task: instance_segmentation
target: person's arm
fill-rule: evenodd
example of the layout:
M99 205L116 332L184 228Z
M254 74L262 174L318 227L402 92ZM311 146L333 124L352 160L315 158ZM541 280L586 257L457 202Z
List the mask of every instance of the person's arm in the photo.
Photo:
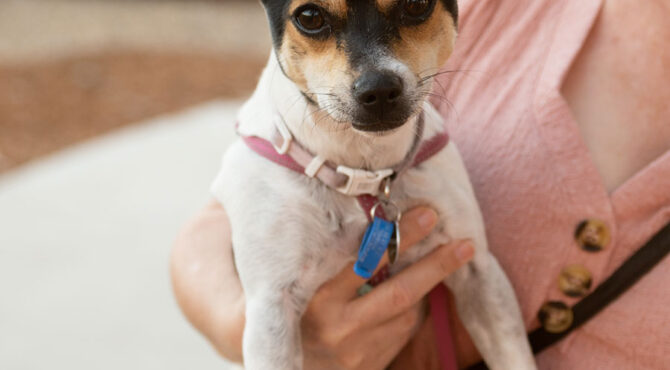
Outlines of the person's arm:
M302 319L302 335L306 369L383 369L387 367L420 327L424 317L423 297L437 284L471 258L474 252L473 248L468 242L459 242L441 247L382 284L363 297L357 297L356 290L365 282L353 273L351 266L347 266L341 273L318 289ZM174 247L171 262L173 285L178 302L189 321L204 334L222 356L233 361L242 362L242 333L244 329L245 299L234 267L228 219L222 207L214 201L182 231ZM437 215L426 207L407 212L401 225L403 240L401 251L421 240L433 229Z
M241 338L244 327L245 300L232 258L231 232L227 216L218 202L212 201L184 227L178 236L172 251L170 269L174 293L183 312L192 325L205 336L222 356L232 361L241 362Z

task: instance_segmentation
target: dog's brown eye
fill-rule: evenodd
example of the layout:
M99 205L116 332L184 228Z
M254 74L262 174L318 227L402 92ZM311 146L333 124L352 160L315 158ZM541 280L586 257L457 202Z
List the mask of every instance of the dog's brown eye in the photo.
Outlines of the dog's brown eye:
M315 7L309 6L298 10L296 14L295 18L298 25L304 32L312 33L320 31L326 24L325 19L321 11Z
M421 17L425 15L430 10L431 0L405 0L404 5L404 10L406 14L412 17Z

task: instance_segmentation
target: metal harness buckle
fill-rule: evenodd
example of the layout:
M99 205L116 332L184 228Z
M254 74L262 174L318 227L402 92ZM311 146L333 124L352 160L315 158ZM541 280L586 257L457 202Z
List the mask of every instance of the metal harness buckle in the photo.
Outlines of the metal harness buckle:
M382 182L393 174L394 170L390 169L386 169L375 171L369 171L358 169L354 169L344 166L338 166L335 172L349 176L346 184L335 189L340 193L351 196L357 196L366 194L375 195L379 195Z

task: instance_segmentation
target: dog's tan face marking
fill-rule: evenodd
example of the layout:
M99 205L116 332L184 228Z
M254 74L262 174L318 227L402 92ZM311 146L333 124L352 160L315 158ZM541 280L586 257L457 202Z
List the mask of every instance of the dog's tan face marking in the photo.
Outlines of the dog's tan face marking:
M324 112L336 121L352 123L355 128L367 131L385 131L402 125L419 108L431 86L430 81L424 84L421 80L428 75L437 72L452 52L456 35L455 18L444 4L456 4L443 0L286 0L282 32L275 32L278 58L284 72L300 89L304 96ZM416 16L409 14L407 9L410 2L426 5L426 11Z
M414 27L405 27L400 29L400 41L392 43L392 48L393 52L403 63L407 64L414 74L422 78L429 74L436 73L439 68L445 63L453 51L456 35L456 30L453 17L445 10L441 2L438 1L432 16L425 22Z
M317 95L328 92L330 87L336 85L339 75L338 71L346 71L350 68L345 53L337 46L336 38L317 39L303 35L293 21L288 20L286 29L278 55L281 64L287 76L293 80L308 97L315 100ZM330 23L336 20L343 21L346 17L347 8L345 0L332 0L328 1L320 0L313 1L305 0L294 0L289 7L289 14L293 14L300 8L310 4L315 4L325 11L323 15Z

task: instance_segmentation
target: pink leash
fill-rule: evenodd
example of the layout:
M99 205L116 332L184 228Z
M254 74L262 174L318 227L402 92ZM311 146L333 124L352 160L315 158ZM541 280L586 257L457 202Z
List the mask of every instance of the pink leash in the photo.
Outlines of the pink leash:
M429 294L429 301L431 313L431 317L433 321L434 331L436 343L440 357L440 361L442 366L442 370L458 370L457 359L454 345L451 326L449 322L449 310L447 290L445 285L440 282Z
M274 143L256 136L240 136L248 147L261 156L275 163L298 173L306 174L306 170L318 157L314 156L288 137L275 133L273 139ZM456 358L450 326L448 319L448 298L446 292L446 288L443 284L439 284L429 293L429 299L435 331L436 340L440 355L442 370L457 370ZM449 142L449 135L444 131L421 143L411 163L410 167L418 166L445 148ZM322 161L309 177L316 177L332 188L339 186L345 176L338 172L329 163ZM370 221L372 220L370 213L373 206L379 201L376 196L368 194L362 194L356 196L358 202ZM374 287L390 277L388 266L384 266L369 282ZM385 217L382 207L377 207L377 213L378 217ZM298 157L303 164L299 163L294 157ZM278 148L283 148L284 153L280 153Z

